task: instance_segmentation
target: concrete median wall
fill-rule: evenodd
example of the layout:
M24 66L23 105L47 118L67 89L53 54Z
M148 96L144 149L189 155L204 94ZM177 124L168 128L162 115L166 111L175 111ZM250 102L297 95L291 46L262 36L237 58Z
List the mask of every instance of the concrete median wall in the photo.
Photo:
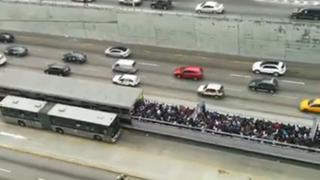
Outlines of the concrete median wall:
M320 63L320 25L314 22L304 23L293 23L286 19L281 20L242 19L238 18L201 16L193 14L189 15L184 15L173 13L164 13L152 11L133 10L129 10L125 8L110 8L76 7L56 5L42 5L35 3L31 4L25 3L11 3L4 0L0 0L0 29L40 33L58 35L64 35L81 38L115 41L126 43L140 44L182 49L195 50L218 53L254 57L259 57L316 63Z

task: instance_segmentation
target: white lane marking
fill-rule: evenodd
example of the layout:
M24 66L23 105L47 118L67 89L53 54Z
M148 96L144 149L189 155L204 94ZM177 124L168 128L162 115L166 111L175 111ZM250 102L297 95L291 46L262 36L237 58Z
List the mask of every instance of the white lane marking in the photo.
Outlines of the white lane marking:
M13 134L1 131L0 134L1 135L12 137L18 139L26 139L26 137L16 134Z
M303 82L294 81L286 80L280 80L285 83L297 84L301 85L305 85L305 83Z
M243 90L240 89L228 88L227 87L223 89L233 91L241 92Z
M230 76L235 77L241 77L246 78L250 78L252 77L248 75L234 74L230 74Z
M46 180L43 178L39 178L36 180Z
M6 169L0 168L0 172L1 171L8 173L11 173L11 171Z
M160 65L151 63L140 62L139 64L148 66L152 66L156 67Z
M274 94L273 96L281 97L291 99L298 99L298 97L292 96L280 95Z

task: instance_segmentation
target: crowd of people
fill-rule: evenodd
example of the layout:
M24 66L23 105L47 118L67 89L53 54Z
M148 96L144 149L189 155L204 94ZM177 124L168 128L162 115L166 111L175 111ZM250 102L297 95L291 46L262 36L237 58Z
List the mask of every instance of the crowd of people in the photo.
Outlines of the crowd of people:
M267 120L222 113L211 111L207 111L204 104L193 108L181 105L172 105L150 101L145 99L137 101L131 115L145 118L152 119L169 123L173 125L181 125L201 130L211 130L214 132L222 132L236 134L242 136L254 138L258 138L287 143L306 146L310 146L320 148L320 131L319 127L314 136L311 133L311 128L298 125L284 124L280 122L274 122Z

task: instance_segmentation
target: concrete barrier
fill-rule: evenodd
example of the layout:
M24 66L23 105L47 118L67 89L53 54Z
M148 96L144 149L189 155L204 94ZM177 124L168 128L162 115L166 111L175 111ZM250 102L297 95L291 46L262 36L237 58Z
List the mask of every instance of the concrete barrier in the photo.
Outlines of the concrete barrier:
M1 29L76 37L81 38L95 39L165 47L209 52L244 56L260 58L284 59L284 60L316 63L320 63L320 24L313 22L292 22L288 19L244 18L245 17L214 16L198 15L194 13L183 13L168 11L168 12L144 10L138 8L132 9L125 7L115 7L104 5L89 4L85 6L79 3L50 1L41 1L33 0L31 4L29 0L17 1L0 0L0 25Z

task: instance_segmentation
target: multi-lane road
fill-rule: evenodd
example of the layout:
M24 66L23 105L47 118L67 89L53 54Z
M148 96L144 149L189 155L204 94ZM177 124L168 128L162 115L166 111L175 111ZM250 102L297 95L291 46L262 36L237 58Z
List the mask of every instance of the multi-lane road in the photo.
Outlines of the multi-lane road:
M43 158L38 156L33 155L4 149L0 149L0 155L1 153L0 162L0 179L3 180L67 180L115 180L119 174L100 170L93 168L86 167L68 163L52 159Z
M238 16L249 16L268 17L287 18L290 13L299 6L312 5L316 5L320 4L320 1L316 0L235 0L216 0L219 2L224 4L226 12L226 14ZM205 0L173 0L174 8L169 11L184 12L194 12L194 8L195 8L197 4L202 2ZM120 6L117 0L96 0L93 4L109 5L116 6ZM141 6L135 8L150 9L150 0L145 0ZM72 1L70 0L55 0L58 1ZM125 7L130 8L130 6L122 6Z
M194 101L204 101L209 104L215 104L221 106L233 108L278 114L297 117L308 118L313 117L313 115L299 112L298 106L301 99L319 97L320 79L318 72L320 65L314 64L305 64L288 62L288 71L286 75L278 78L280 82L280 91L274 95L262 93L251 92L247 87L248 82L252 79L262 77L266 75L255 75L250 71L252 63L255 60L229 56L225 56L176 50L138 46L130 46L134 54L131 58L137 60L137 66L140 70L138 74L141 77L142 85L145 94L179 98ZM10 57L7 66L1 68L26 69L30 69L37 72L42 73L46 65L55 62L61 62L61 58L63 54L71 50L78 50L88 54L88 63L83 65L71 65L72 73L71 78L89 79L95 81L101 81L106 83L110 83L113 75L111 68L116 59L105 57L103 53L105 48L113 43L90 41L84 41L61 38L52 38L21 35L17 35L17 42L24 45L29 48L30 55L24 58L16 58ZM204 80L200 81L184 80L180 80L173 77L173 69L182 65L200 65L204 67ZM210 82L218 82L224 85L226 93L226 97L221 100L199 97L196 92L197 86ZM0 48L2 51L6 46L2 44Z

